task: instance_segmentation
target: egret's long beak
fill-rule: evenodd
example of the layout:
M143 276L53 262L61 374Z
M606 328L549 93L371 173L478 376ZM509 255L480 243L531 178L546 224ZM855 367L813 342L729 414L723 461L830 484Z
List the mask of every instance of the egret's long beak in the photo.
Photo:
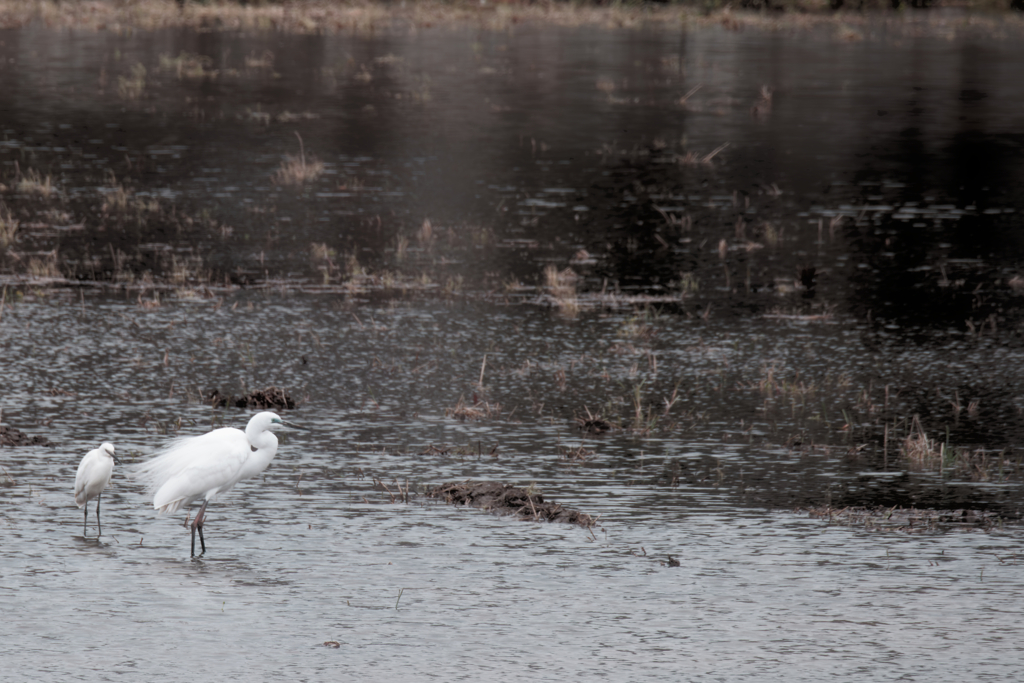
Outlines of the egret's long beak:
M308 430L308 428L304 427L283 419L279 421L284 425L291 428L301 430Z
M111 455L112 459L113 459L114 463L120 466L122 465L121 461L118 459L116 455Z

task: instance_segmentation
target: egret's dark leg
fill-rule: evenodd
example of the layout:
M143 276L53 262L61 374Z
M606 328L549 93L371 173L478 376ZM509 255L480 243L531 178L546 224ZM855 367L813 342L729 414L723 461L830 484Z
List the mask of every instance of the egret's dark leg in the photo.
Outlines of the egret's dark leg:
M208 503L205 499L202 505L191 525L192 529L192 557L195 557L195 535L198 528L202 550L201 554L205 554L205 542L203 537L202 528L205 510Z
M83 538L87 537L87 527L88 507L87 503L83 506L85 514L84 513L83 532Z
M100 510L100 500L101 494L97 494L97 507L96 511L98 530L97 539L101 534Z

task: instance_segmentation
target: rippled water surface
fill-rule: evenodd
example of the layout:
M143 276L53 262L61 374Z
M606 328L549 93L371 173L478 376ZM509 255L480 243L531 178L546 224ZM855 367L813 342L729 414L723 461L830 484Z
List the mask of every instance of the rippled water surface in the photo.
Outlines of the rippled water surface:
M11 679L309 680L396 677L478 680L527 676L622 680L1019 680L1024 346L1021 342L1021 104L1019 44L978 36L885 38L838 44L826 36L656 28L616 31L520 27L506 33L442 29L365 37L179 32L111 36L29 28L2 32L0 80L10 96L1 117L2 200L20 225L0 264L0 420L55 445L0 449L0 660ZM146 495L118 469L103 499L103 538L72 503L74 472L83 453L109 439L127 465L149 459L168 439L246 423L249 410L209 407L210 391L237 395L274 384L299 402L286 416L308 430L285 432L271 468L209 508L206 555L190 560L185 515L157 518ZM595 528L516 521L445 505L424 495L434 485L468 478L513 483L599 518ZM811 506L972 509L990 515L986 529L849 527L807 514ZM303 186L283 185L273 174L300 143L326 170ZM916 464L900 447L918 422L942 451L939 460ZM52 179L52 195L21 182L32 169ZM137 63L147 70L140 94L128 82ZM596 416L612 428L601 434L578 429Z

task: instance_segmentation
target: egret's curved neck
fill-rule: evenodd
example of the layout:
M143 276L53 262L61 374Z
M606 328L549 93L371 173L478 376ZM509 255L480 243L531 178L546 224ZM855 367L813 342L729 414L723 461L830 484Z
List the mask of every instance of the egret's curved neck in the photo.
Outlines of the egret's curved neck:
M257 449L262 450L268 448L277 449L278 441L274 433L266 429L259 429L250 424L246 429L246 436L251 445Z
M276 454L278 444L278 440L274 433L266 429L258 431L251 425L246 428L246 436L252 447L256 449L249 457L245 469L257 473L262 472L269 464Z

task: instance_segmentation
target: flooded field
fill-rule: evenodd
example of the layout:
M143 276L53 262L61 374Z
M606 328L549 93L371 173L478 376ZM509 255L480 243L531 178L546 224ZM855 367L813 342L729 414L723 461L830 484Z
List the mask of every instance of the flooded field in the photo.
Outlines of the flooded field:
M897 31L889 24L776 31L647 25L621 29L532 25L300 34L234 30L78 31L33 24L0 32L0 422L51 444L0 447L0 656L18 680L115 679L127 674L173 680L322 680L338 675L459 679L571 676L617 680L1018 680L1024 495L1024 246L1022 229L1024 92L1018 79L1024 44L954 19ZM190 560L185 514L157 518L142 488L124 475L173 438L246 423L253 410L212 404L269 386L283 389L298 405L281 413L307 430L285 432L271 468L209 507L205 556ZM467 480L509 483L597 519L593 526L512 520L426 496L440 484ZM105 440L116 444L122 462L103 498L101 539L91 510L87 538L72 494L78 460Z

